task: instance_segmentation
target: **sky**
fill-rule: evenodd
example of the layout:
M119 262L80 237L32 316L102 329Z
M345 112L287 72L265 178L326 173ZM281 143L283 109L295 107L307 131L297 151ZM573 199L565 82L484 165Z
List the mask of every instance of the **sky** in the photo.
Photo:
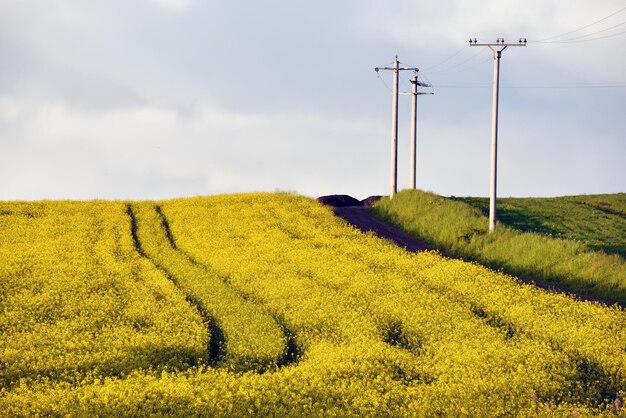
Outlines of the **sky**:
M0 0L0 200L75 199L153 199L259 191L292 191L312 197L331 194L349 194L358 198L389 193L390 174L392 75L390 71L375 72L373 67L389 65L396 55L403 64L420 68L419 78L433 85L434 95L419 95L417 187L443 195L489 196L493 61L488 47L469 47L470 37L484 41L529 39L527 46L506 48L501 58L498 160L498 196L550 196L626 192L626 2L622 0L479 0L394 0L291 1L215 0ZM409 188L410 96L402 94L399 101L399 189ZM410 72L401 72L400 90L409 91Z

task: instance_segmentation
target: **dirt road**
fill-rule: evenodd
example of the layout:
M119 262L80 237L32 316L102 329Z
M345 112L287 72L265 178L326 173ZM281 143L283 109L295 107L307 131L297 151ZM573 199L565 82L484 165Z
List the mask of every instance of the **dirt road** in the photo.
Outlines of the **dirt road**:
M399 246L404 248L408 251L413 252L428 250L433 250L434 248L419 240L412 237L396 227L383 222L375 218L368 212L368 208L359 206L349 206L347 207L338 207L334 209L336 215L344 219L349 223L364 232L372 231L380 237L390 240Z

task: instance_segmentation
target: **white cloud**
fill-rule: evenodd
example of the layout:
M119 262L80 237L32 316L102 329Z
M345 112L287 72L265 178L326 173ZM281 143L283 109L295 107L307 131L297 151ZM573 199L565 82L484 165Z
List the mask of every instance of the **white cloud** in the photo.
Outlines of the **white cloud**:
M403 61L426 68L465 46L469 37L522 36L540 38L581 27L624 6L615 0L601 2L548 0L467 2L462 0L419 1L321 2L309 6L260 3L244 9L241 2L209 2L162 0L90 2L67 0L52 0L44 6L36 0L0 2L0 78L0 199L50 197L160 197L223 192L284 189L311 195L347 192L358 197L389 192L389 93L375 77L372 67L397 53ZM612 168L613 155L623 155L624 119L621 114L626 90L502 90L501 125L504 193L519 194L557 194L576 186L575 192L599 192L620 187L624 173ZM436 88L443 82L490 83L490 62L471 71L430 76L437 94L420 101L421 154L418 178L422 187L444 194L486 194L491 95L489 90ZM504 54L502 83L625 81L626 55L619 53L624 37L587 44L536 44ZM521 145L543 143L565 151L554 172L568 174L550 177L550 183L537 181L546 162ZM408 98L402 96L399 185L408 185ZM507 144L518 144L514 155L532 167L534 177L524 172L525 165L507 161ZM583 167L581 154L594 167L610 167L581 176L568 159ZM439 69L455 65L475 53L469 47ZM507 123L516 116L534 129ZM509 127L532 133L527 139Z
M0 125L3 130L0 159L0 199L77 198L160 198L191 195L254 191L293 190L312 196L346 192L360 198L373 194L388 194L389 170L389 120L348 119L341 115L311 114L296 111L277 113L244 113L226 110L213 104L200 104L183 114L170 108L145 106L94 112L60 102L44 103L5 98L0 100ZM592 124L581 130L576 124L562 125L558 114L538 118L530 111L523 111L509 106L503 114L500 132L500 176L499 193L503 195L552 195L588 192L617 192L621 186L618 180L626 174L619 158L626 150L617 130L612 129L592 141L585 140L597 128ZM450 98L435 96L428 101L422 100L418 157L418 186L438 193L460 195L485 195L488 189L490 118L488 106L448 107ZM399 187L408 186L408 122L403 114L400 129ZM440 104L447 107L446 114L435 110Z
M183 13L188 11L195 5L195 0L150 0L155 4L161 9L168 12Z
M12 131L11 142L4 142L0 163L2 174L0 182L0 199L70 198L154 198L195 194L209 194L237 191L287 189L313 195L343 187L348 188L360 183L364 177L368 180L367 189L375 181L376 169L365 175L346 176L343 172L345 164L353 168L363 156L376 155L377 150L375 138L381 137L381 127L366 120L348 120L326 115L313 115L290 112L279 114L242 114L226 111L213 105L199 105L187 116L170 109L148 106L97 112L86 111L59 103L26 103L6 98L0 101L0 116L4 129Z

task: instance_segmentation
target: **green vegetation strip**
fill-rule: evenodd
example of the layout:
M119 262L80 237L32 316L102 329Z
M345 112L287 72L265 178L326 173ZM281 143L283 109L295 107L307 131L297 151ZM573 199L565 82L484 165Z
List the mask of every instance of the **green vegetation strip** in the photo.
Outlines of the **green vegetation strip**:
M590 246L620 252L624 237L623 196L617 195L611 200L610 196L569 198L544 204L544 210L538 209L537 201L529 200L522 205L517 200L513 208L504 204L504 216L508 223L529 231L549 232L559 228L559 235L582 238L599 237L589 246L581 241L552 237L537 232L523 232L500 223L495 234L487 234L487 219L481 210L462 201L457 201L421 191L403 191L395 196L393 200L383 199L371 210L374 215L399 227L446 252L471 260L525 279L531 280L581 295L626 305L626 263L621 256L591 250ZM602 223L584 214L590 211L602 211ZM550 225L546 220L552 213L570 221L557 221ZM482 200L467 200L477 206L485 205Z
M174 239L159 208L149 202L129 206L129 213L133 221L139 251L145 254L179 286L187 296L188 300L202 312L212 332L209 348L208 359L212 364L235 371L243 371L252 370L261 372L278 366L285 362L288 350L286 338L280 326L267 312L263 307L245 299L218 275L207 266L198 264L176 248Z
M580 241L584 243L592 249L621 255L626 258L626 193L607 195L573 196L550 198L506 198L498 199L498 221L512 228L527 232L535 232L551 236ZM488 198L459 198L459 200L478 208L486 215L488 214L489 202Z

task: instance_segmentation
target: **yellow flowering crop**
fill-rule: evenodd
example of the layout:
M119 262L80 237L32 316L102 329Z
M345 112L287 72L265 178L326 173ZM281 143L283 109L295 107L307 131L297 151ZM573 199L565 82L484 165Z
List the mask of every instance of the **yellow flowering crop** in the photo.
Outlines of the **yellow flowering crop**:
M0 331L3 388L0 393L0 409L10 415L124 415L237 416L246 415L339 416L582 416L621 413L626 387L626 313L620 308L579 301L516 283L515 279L473 264L443 258L434 252L411 254L375 236L358 232L312 199L284 193L234 195L152 202L66 202L2 203L0 209L3 231L0 265L3 316ZM223 342L223 355L213 362L210 351L216 340ZM133 343L148 333L153 343L135 351ZM53 357L64 358L63 373L53 372ZM80 335L85 345L78 349L69 335ZM41 345L47 335L57 339L56 344ZM55 316L59 310L65 311L65 323ZM149 346L160 356L150 357ZM152 297L157 286L162 297ZM147 326L127 326L134 321Z
M207 330L197 312L185 302L184 297L150 262L141 258L134 249L124 204L118 203L92 202L86 203L58 202L0 204L0 285L2 314L0 318L0 381L3 387L10 387L21 379L43 377L53 380L81 380L87 371L95 375L122 375L138 368L184 367L194 364L202 358L208 339Z
M255 304L245 300L243 295L237 293L227 282L228 276L221 277L206 265L200 265L191 257L177 249L164 218L161 214L160 207L145 203L129 206L129 213L132 217L133 227L136 231L139 249L157 265L187 294L187 298L204 313L205 319L213 331L210 339L216 343L210 345L208 356L208 360L234 370L255 370L260 371L279 364L287 352L286 341L280 327L268 313Z

